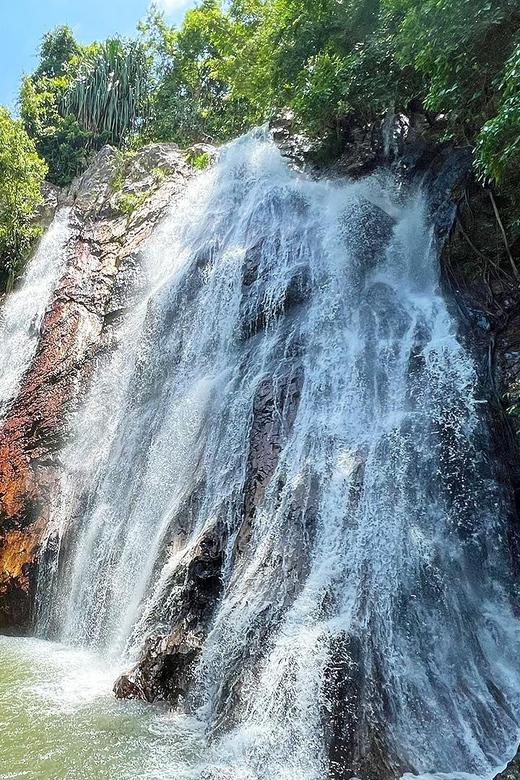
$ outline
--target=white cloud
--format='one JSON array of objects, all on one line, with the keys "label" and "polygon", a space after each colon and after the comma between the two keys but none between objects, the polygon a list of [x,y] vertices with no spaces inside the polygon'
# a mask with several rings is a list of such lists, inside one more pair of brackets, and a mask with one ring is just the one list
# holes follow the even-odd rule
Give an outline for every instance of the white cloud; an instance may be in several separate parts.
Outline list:
[{"label": "white cloud", "polygon": [[156,0],[156,4],[158,8],[162,10],[168,14],[181,10],[188,8],[191,5],[193,5],[193,0]]}]

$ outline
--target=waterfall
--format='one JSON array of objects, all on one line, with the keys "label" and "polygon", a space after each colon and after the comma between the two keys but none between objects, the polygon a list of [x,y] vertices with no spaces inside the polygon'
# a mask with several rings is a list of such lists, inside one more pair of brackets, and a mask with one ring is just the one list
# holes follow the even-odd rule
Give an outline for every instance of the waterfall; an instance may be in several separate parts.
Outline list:
[{"label": "waterfall", "polygon": [[37,349],[40,327],[53,290],[64,266],[66,246],[71,234],[68,224],[69,209],[65,208],[58,212],[51,225],[41,240],[20,284],[6,299],[0,310],[0,338],[2,345],[0,352],[0,418],[4,415],[18,388],[24,373]]},{"label": "waterfall", "polygon": [[218,583],[185,709],[204,721],[210,740],[200,777],[287,780],[360,777],[381,780],[411,774],[485,778],[513,752],[520,733],[519,625],[510,604],[512,586],[507,545],[508,499],[493,466],[487,431],[487,399],[473,357],[461,340],[441,290],[436,248],[424,193],[384,172],[360,181],[315,181],[293,171],[264,132],[256,131],[224,148],[217,164],[196,177],[152,237],[144,260],[148,277],[140,299],[120,325],[115,352],[101,359],[64,458],[64,473],[52,523],[61,538],[61,554],[40,577],[39,628],[67,643],[95,647],[128,661],[137,657],[148,634],[167,633],[177,618],[186,563],[203,540],[218,538],[222,546]]}]

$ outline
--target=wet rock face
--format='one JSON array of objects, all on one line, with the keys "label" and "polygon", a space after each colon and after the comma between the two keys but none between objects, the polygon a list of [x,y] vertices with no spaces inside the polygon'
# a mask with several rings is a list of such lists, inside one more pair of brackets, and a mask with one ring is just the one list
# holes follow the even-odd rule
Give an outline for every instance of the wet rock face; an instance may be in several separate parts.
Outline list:
[{"label": "wet rock face", "polygon": [[177,705],[186,698],[195,664],[206,637],[213,612],[221,592],[222,584],[221,570],[226,539],[225,529],[219,523],[203,533],[195,547],[188,551],[184,559],[177,568],[169,584],[172,602],[167,608],[174,621],[168,633],[148,636],[140,659],[134,668],[120,676],[113,687],[117,698],[142,699],[148,701],[165,700]]},{"label": "wet rock face", "polygon": [[0,631],[8,633],[12,631],[18,632],[24,632],[29,629],[31,618],[31,604],[33,593],[35,570],[34,550],[39,537],[39,528],[33,531],[17,530],[8,531],[4,536],[2,547],[0,551]]},{"label": "wet rock face", "polygon": [[270,271],[261,261],[262,247],[259,243],[249,250],[245,259],[243,271],[242,297],[240,306],[241,328],[241,335],[244,340],[267,328],[271,324],[283,318],[288,312],[307,301],[311,294],[311,273],[309,267],[303,264],[295,269],[291,277],[285,280],[283,290],[279,290],[279,298],[274,304],[269,295],[268,278]]},{"label": "wet rock face", "polygon": [[[281,377],[266,377],[257,388],[253,404],[249,449],[243,495],[242,521],[233,546],[228,548],[226,527],[221,522],[204,531],[196,543],[188,548],[165,589],[169,594],[167,603],[161,604],[154,618],[162,627],[161,631],[154,630],[148,638],[138,663],[115,682],[114,691],[117,697],[152,701],[163,700],[181,706],[189,696],[193,674],[212,621],[215,609],[224,589],[230,582],[224,582],[223,571],[226,555],[232,556],[229,577],[233,579],[235,569],[247,554],[256,511],[262,502],[268,485],[274,474],[280,453],[295,420],[304,376],[298,362]],[[224,695],[220,713],[221,723],[229,722],[239,689],[233,670],[229,678],[234,682],[232,694],[223,684]],[[197,498],[195,493],[183,513],[196,512]],[[270,631],[266,623],[265,634]],[[243,659],[236,658],[239,665]]]},{"label": "wet rock face", "polygon": [[[476,351],[479,361],[483,386],[488,388],[487,405],[492,416],[491,441],[485,445],[489,457],[500,470],[499,476],[504,489],[513,495],[516,503],[516,510],[507,529],[512,562],[516,576],[520,576],[520,417],[518,413],[520,399],[520,310],[519,285],[513,270],[493,206],[493,194],[475,182],[469,175],[453,191],[452,199],[456,212],[456,219],[445,243],[441,260],[444,282],[449,291],[455,311],[468,341]],[[518,243],[512,247],[513,259],[518,258]],[[520,604],[516,595],[516,608],[520,611]]]},{"label": "wet rock face", "polygon": [[152,702],[159,700],[166,700],[177,705],[180,698],[185,697],[191,680],[193,666],[202,647],[201,640],[195,634],[185,631],[180,627],[167,636],[152,636],[147,639],[144,650],[145,660],[132,671],[119,677],[114,687],[114,692],[117,698],[140,699]]},{"label": "wet rock face", "polygon": [[246,551],[256,510],[262,502],[268,485],[275,471],[284,441],[291,431],[297,412],[303,381],[303,372],[300,364],[295,364],[281,380],[275,382],[274,377],[266,377],[259,385],[255,395],[244,491],[244,505],[243,520],[236,538],[235,551],[240,554]]},{"label": "wet rock face", "polygon": [[[114,150],[105,149],[65,197],[75,202],[72,218],[74,227],[67,266],[42,325],[40,346],[0,431],[0,630],[29,630],[40,542],[48,521],[59,465],[59,451],[68,432],[68,423],[101,350],[109,349],[111,324],[123,314],[141,284],[139,250],[166,206],[182,189],[191,172],[175,146],[162,143],[142,150],[122,164]],[[185,522],[177,522],[186,552],[168,582],[168,604],[158,606],[138,663],[117,680],[114,690],[117,697],[169,703],[187,707],[195,669],[220,598],[251,553],[256,518],[279,463],[280,454],[295,422],[304,376],[297,357],[282,377],[266,376],[257,387],[251,410],[252,419],[241,505],[238,510],[236,536],[229,541],[224,525],[217,522],[188,544],[197,509],[195,499],[187,509]],[[388,745],[382,716],[379,729],[362,721],[362,697],[378,702],[381,714],[385,709],[384,690],[363,691],[363,680],[378,675],[366,674],[360,666],[361,653],[356,636],[340,636],[331,651],[324,682],[326,702],[323,713],[323,728],[330,763],[329,778],[339,780],[352,776],[377,780],[393,780],[409,768],[396,765]],[[287,513],[287,548],[275,562],[273,578],[284,574],[282,610],[292,603],[304,577],[308,547],[312,532],[312,489],[311,496],[296,496]],[[248,659],[237,656],[222,685],[222,701],[218,707],[219,727],[227,728],[241,703],[240,678],[247,664],[256,664],[279,615],[263,618],[250,646]],[[349,236],[352,251],[368,268],[393,230],[393,217],[371,202],[359,206],[366,233]],[[520,326],[515,298],[500,297],[502,309],[508,307],[502,330],[496,330],[495,353],[520,388]],[[257,246],[246,260],[243,279],[244,294],[257,284],[257,306],[244,311],[244,340],[254,341],[266,325]],[[344,158],[345,170],[356,175],[374,166],[382,156],[381,136],[367,134],[352,141],[358,162]],[[275,316],[290,318],[312,292],[305,267],[289,284]],[[355,484],[349,499],[355,507],[362,491],[365,454],[361,449],[354,457]],[[437,183],[438,198],[431,201],[442,209],[454,181]],[[453,216],[452,203],[448,212],[437,215],[440,235]],[[499,780],[519,779],[518,761],[511,764]],[[47,220],[60,201],[60,194],[50,193]],[[275,129],[281,143],[290,138],[288,127]],[[134,199],[131,214],[122,209],[124,197]],[[474,300],[485,301],[485,290],[473,288]],[[488,339],[489,319],[484,315],[483,333]],[[114,192],[114,177],[121,177],[122,185]],[[358,155],[359,144],[366,146],[366,157]]]},{"label": "wet rock face", "polygon": [[[0,424],[0,629],[26,631],[30,626],[39,546],[47,525],[59,467],[59,451],[67,437],[69,419],[83,394],[99,350],[107,347],[106,333],[115,314],[131,300],[131,292],[139,283],[139,251],[166,207],[182,190],[191,172],[182,155],[173,146],[160,144],[145,148],[134,157],[125,180],[129,187],[146,179],[146,197],[138,200],[130,217],[120,209],[121,192],[113,192],[112,184],[117,158],[115,150],[107,147],[98,154],[92,165],[68,191],[59,193],[53,188],[46,199],[46,214],[41,215],[41,221],[48,220],[58,205],[76,200],[71,214],[72,236],[68,246],[65,269],[42,322],[38,348],[6,417]],[[158,177],[146,165],[156,169],[165,164],[164,176]]]},{"label": "wet rock face", "polygon": [[[405,766],[394,758],[388,743],[384,714],[390,707],[386,691],[376,684],[377,675],[365,674],[362,658],[366,658],[361,638],[343,633],[338,635],[332,640],[329,653],[329,660],[324,677],[324,699],[322,710],[324,733],[329,759],[329,780],[342,780],[353,777],[374,780],[397,780],[407,771],[412,771],[412,767]],[[366,719],[367,701],[371,708],[371,719]],[[376,648],[373,656],[377,659]],[[367,680],[371,681],[367,688]]]}]

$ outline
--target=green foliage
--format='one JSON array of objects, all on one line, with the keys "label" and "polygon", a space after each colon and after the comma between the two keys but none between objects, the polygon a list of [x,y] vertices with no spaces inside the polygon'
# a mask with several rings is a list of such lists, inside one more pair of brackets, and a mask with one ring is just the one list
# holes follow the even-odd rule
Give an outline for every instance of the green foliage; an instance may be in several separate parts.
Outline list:
[{"label": "green foliage", "polygon": [[[139,196],[132,192],[126,192],[121,195],[120,205],[122,213],[126,215],[128,221],[129,221],[134,212],[138,207],[140,205],[139,200]],[[145,199],[149,196],[146,192]]]},{"label": "green foliage", "polygon": [[520,186],[520,44],[518,44],[506,64],[503,76],[497,86],[502,99],[496,115],[484,124],[477,139],[477,165],[482,177],[490,179],[499,184],[504,184],[507,176],[509,186]]},{"label": "green foliage", "polygon": [[382,118],[389,110],[406,111],[410,105],[424,109],[431,120],[442,113],[445,136],[476,147],[479,175],[503,184],[519,171],[520,119],[520,0],[268,0],[204,0],[186,13],[180,29],[172,28],[153,5],[135,40],[113,39],[87,47],[78,46],[69,27],[57,27],[42,39],[39,64],[34,74],[23,81],[20,99],[22,119],[40,154],[48,161],[51,180],[65,184],[85,165],[91,153],[107,142],[133,150],[147,141],[173,141],[184,147],[203,141],[222,142],[271,117],[280,109],[292,109],[296,122],[306,133],[320,139],[335,139],[334,148],[339,151],[351,118],[363,125]]},{"label": "green foliage", "polygon": [[74,116],[84,132],[90,133],[93,146],[100,147],[103,143],[120,144],[128,133],[135,130],[146,114],[149,88],[149,65],[143,46],[135,41],[123,41],[114,37],[99,45],[93,46],[81,60],[75,78],[68,84],[63,96],[62,107],[63,114]]},{"label": "green foliage", "polygon": [[59,104],[66,86],[65,77],[53,78],[44,76],[37,79],[25,77],[22,82],[19,101],[20,113],[25,129],[34,140],[38,152],[47,162],[50,182],[62,186],[67,184],[84,168],[87,158],[87,150],[91,135],[87,132],[83,131],[76,119],[70,115],[62,116],[59,109]]},{"label": "green foliage", "polygon": [[57,27],[45,34],[42,40],[40,48],[40,62],[35,74],[36,79],[43,77],[52,78],[56,78],[66,74],[70,62],[80,55],[81,51],[81,47],[77,44],[72,30],[68,25]]},{"label": "green foliage", "polygon": [[123,188],[125,175],[125,170],[128,163],[132,158],[134,156],[135,152],[128,150],[118,150],[117,152],[115,170],[111,182],[111,187],[114,192],[119,192]]},{"label": "green foliage", "polygon": [[228,139],[242,132],[247,124],[244,101],[234,99],[224,72],[224,52],[234,38],[231,20],[223,13],[218,0],[204,0],[198,7],[186,13],[181,30],[175,31],[167,26],[162,15],[153,8],[146,22],[141,25],[141,30],[156,65],[157,88],[154,93],[151,105],[151,117],[144,134],[145,139],[174,141],[185,147],[196,140],[208,141]]},{"label": "green foliage", "polygon": [[426,109],[446,113],[449,123],[451,134],[460,139],[472,138],[496,107],[496,79],[512,49],[514,36],[520,21],[518,3],[505,0],[427,0],[419,4],[414,0],[384,0],[388,9],[399,21],[396,30],[395,41],[398,59],[414,68],[422,79],[422,95]]},{"label": "green foliage", "polygon": [[135,211],[139,209],[148,199],[154,190],[150,189],[140,194],[139,195],[133,192],[123,192],[120,197],[120,207],[121,211],[126,217],[126,224],[127,230],[131,225],[133,216]]},{"label": "green foliage", "polygon": [[202,153],[195,156],[190,159],[190,161],[197,170],[202,170],[208,167],[211,161],[211,155],[207,153]]},{"label": "green foliage", "polygon": [[[273,54],[270,81],[276,104],[292,107],[305,126],[319,134],[334,126],[340,117],[354,111],[361,105],[373,116],[377,111],[377,107],[363,89],[384,72],[384,66],[389,70],[383,97],[385,111],[391,102],[392,65],[384,50],[379,45],[380,8],[378,0],[349,0],[339,3],[334,0],[272,0],[268,45]],[[259,36],[266,34],[259,27]]]},{"label": "green foliage", "polygon": [[224,5],[217,0],[204,0],[199,6],[187,13],[180,32],[167,27],[162,16],[155,9],[141,29],[158,65],[158,88],[155,95],[153,116],[148,129],[149,137],[176,141],[184,145],[203,140],[224,140],[255,124],[267,120],[279,109],[290,108],[306,132],[319,136],[335,133],[346,115],[355,114],[370,122],[393,106],[403,107],[415,94],[418,80],[412,68],[397,59],[393,46],[394,18],[379,0],[235,0]]},{"label": "green foliage", "polygon": [[166,177],[165,171],[158,167],[152,168],[152,175],[154,186],[157,187],[162,184]]},{"label": "green foliage", "polygon": [[35,210],[41,201],[41,185],[46,172],[46,166],[38,156],[34,144],[25,131],[21,122],[13,120],[5,107],[0,106],[0,287],[10,289],[22,264],[39,232],[32,222]]},{"label": "green foliage", "polygon": [[40,51],[40,63],[33,76],[24,76],[20,89],[19,100],[20,115],[27,133],[34,141],[39,155],[44,158],[48,166],[48,176],[50,181],[61,186],[69,183],[84,168],[87,158],[87,149],[92,135],[83,130],[74,116],[62,113],[61,106],[70,81],[77,69],[81,49],[75,42],[69,27],[59,27],[44,36]]},{"label": "green foliage", "polygon": [[85,167],[91,155],[106,143],[121,145],[127,137],[141,130],[147,116],[150,84],[150,63],[143,46],[140,42],[114,39],[87,47],[78,46],[69,27],[57,27],[44,37],[40,49],[40,61],[35,73],[23,78],[19,98],[20,114],[26,130],[35,141],[38,152],[48,163],[50,181],[59,185],[69,184]]}]

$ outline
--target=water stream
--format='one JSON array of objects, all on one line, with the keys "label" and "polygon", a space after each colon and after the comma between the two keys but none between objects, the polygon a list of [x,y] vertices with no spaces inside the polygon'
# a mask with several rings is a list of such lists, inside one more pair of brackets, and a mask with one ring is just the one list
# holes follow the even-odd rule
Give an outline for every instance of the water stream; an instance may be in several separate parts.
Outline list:
[{"label": "water stream", "polygon": [[[314,181],[292,171],[265,133],[257,131],[225,148],[217,165],[199,175],[156,231],[146,251],[147,286],[117,332],[117,350],[102,359],[76,423],[74,440],[63,455],[64,473],[49,532],[58,553],[40,574],[39,633],[62,643],[58,646],[37,640],[24,649],[12,639],[0,645],[6,664],[52,682],[36,695],[49,717],[60,690],[51,680],[74,679],[79,670],[107,663],[96,695],[77,709],[67,728],[100,742],[74,769],[67,738],[57,740],[63,776],[44,769],[38,777],[200,777],[239,780],[325,780],[328,776],[380,780],[401,775],[485,780],[513,754],[520,734],[519,624],[510,605],[512,585],[506,535],[509,506],[493,465],[487,430],[487,393],[439,287],[438,259],[424,193],[384,173],[359,182]],[[180,603],[179,574],[202,539],[216,532],[223,541],[222,585],[183,714],[109,700],[107,682],[138,656],[147,635],[171,627]],[[95,763],[106,750],[114,766],[103,775]],[[251,482],[252,446],[263,477]],[[32,740],[33,756],[45,750]],[[24,697],[16,712],[31,706]]]},{"label": "water stream", "polygon": [[5,301],[0,310],[0,418],[4,415],[9,403],[15,395],[23,375],[37,349],[40,327],[54,288],[64,267],[66,256],[67,243],[71,235],[69,224],[69,209],[63,208],[57,214],[51,225],[42,238],[37,249],[21,282]]}]

